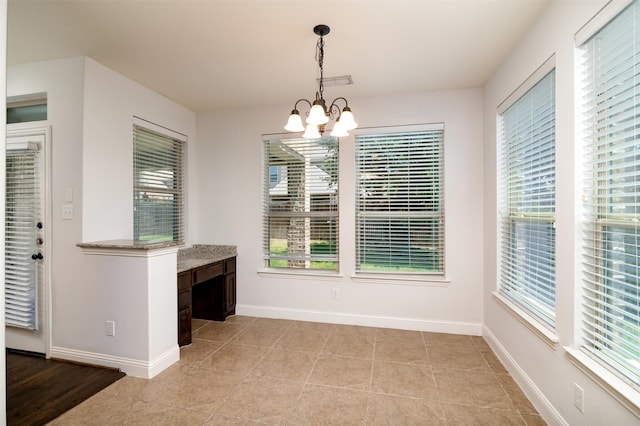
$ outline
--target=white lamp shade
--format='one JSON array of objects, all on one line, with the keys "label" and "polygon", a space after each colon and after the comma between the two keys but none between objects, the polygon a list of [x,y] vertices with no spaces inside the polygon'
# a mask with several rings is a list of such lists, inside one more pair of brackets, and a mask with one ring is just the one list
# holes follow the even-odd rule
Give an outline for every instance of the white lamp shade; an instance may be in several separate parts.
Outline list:
[{"label": "white lamp shade", "polygon": [[342,124],[340,120],[338,120],[335,124],[332,131],[330,135],[334,137],[345,137],[349,135],[347,131]]},{"label": "white lamp shade", "polygon": [[303,133],[303,138],[312,139],[316,139],[321,137],[320,133],[319,132],[318,126],[312,124],[308,124],[306,128],[304,135]]},{"label": "white lamp shade", "polygon": [[353,115],[351,111],[345,109],[341,114],[339,120],[344,128],[347,131],[355,129],[358,126],[354,119]]},{"label": "white lamp shade", "polygon": [[307,124],[312,124],[317,126],[320,125],[325,124],[329,121],[329,117],[326,114],[324,109],[322,105],[318,104],[314,104],[312,107],[306,120]]},{"label": "white lamp shade", "polygon": [[287,123],[284,127],[285,130],[292,132],[301,132],[305,130],[301,117],[298,113],[293,113],[293,111],[289,118]]}]

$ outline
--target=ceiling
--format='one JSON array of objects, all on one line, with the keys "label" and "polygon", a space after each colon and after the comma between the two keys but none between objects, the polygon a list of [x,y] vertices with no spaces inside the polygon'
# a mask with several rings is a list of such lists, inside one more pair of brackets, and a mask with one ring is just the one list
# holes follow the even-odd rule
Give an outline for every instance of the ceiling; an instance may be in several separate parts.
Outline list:
[{"label": "ceiling", "polygon": [[240,108],[293,103],[299,98],[314,98],[319,72],[315,57],[316,36],[311,29],[317,24],[328,24],[332,30],[325,38],[324,77],[352,75],[353,86],[325,87],[326,98],[338,96],[355,97],[459,88],[481,87],[541,13],[550,0],[389,0],[381,1],[349,0],[291,0],[287,1],[245,0],[8,0],[8,65],[75,56],[87,56],[108,67],[195,111],[229,108]]}]

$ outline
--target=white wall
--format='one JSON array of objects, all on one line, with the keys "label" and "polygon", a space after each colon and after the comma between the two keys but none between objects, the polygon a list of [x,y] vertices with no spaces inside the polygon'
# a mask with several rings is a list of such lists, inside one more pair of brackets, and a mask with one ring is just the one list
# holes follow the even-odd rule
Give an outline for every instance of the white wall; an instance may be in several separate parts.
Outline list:
[{"label": "white wall", "polygon": [[[195,113],[116,73],[88,58],[72,58],[10,67],[7,71],[8,97],[46,91],[48,98],[48,120],[52,128],[52,254],[52,337],[51,344],[55,353],[76,352],[96,355],[95,363],[100,363],[100,355],[121,357],[123,353],[143,354],[148,342],[138,347],[119,347],[117,342],[106,337],[105,320],[118,318],[117,329],[124,330],[137,319],[135,307],[127,306],[127,286],[105,286],[103,271],[92,269],[92,264],[76,245],[80,242],[128,238],[133,236],[132,189],[132,130],[133,116],[137,116],[184,134],[195,144]],[[74,219],[62,221],[61,210],[67,188],[73,191]]]},{"label": "white wall", "polygon": [[[49,219],[52,234],[51,251],[48,255],[51,261],[51,295],[53,307],[53,343],[67,340],[67,334],[65,330],[67,323],[73,325],[69,332],[77,333],[76,328],[85,323],[80,319],[85,317],[80,309],[84,306],[73,297],[84,285],[80,273],[82,258],[75,244],[81,241],[82,169],[83,75],[84,62],[82,58],[67,59],[13,66],[7,69],[7,96],[15,96],[43,92],[47,92],[48,106],[48,122],[52,125],[51,182],[52,215]],[[71,220],[61,220],[61,207],[64,202],[65,188],[71,188],[73,193],[73,204],[75,208],[75,218]],[[67,306],[65,300],[71,297],[73,303]],[[69,342],[76,338],[69,334]]]},{"label": "white wall", "polygon": [[[87,242],[122,238],[133,239],[133,197],[132,193],[133,171],[132,117],[135,116],[185,135],[192,140],[195,133],[195,114],[189,110],[86,57],[84,77],[84,115],[82,181],[83,185],[83,241]],[[187,175],[187,183],[191,181]]]},{"label": "white wall", "polygon": [[[494,75],[485,88],[484,97],[484,192],[484,241],[485,269],[484,310],[485,334],[507,363],[513,376],[525,389],[542,415],[551,423],[582,425],[623,425],[638,424],[638,419],[601,388],[579,371],[570,361],[563,347],[575,344],[574,328],[578,325],[574,318],[574,302],[580,298],[576,290],[580,283],[575,266],[579,261],[579,248],[576,243],[579,234],[576,206],[581,205],[576,183],[576,166],[580,161],[581,151],[576,142],[574,113],[575,109],[574,84],[574,34],[604,5],[605,1],[584,1],[576,2],[554,1],[537,23]],[[491,293],[497,286],[496,267],[497,234],[496,217],[496,107],[550,56],[556,54],[556,173],[557,291],[557,331],[559,342],[554,349],[538,337],[498,303]],[[573,386],[575,382],[585,390],[585,413],[580,413],[573,405]]]},{"label": "white wall", "polygon": [[[238,312],[279,317],[479,334],[482,321],[482,286],[483,266],[482,243],[482,91],[471,89],[348,100],[361,127],[385,126],[445,122],[445,198],[446,232],[446,278],[451,281],[442,287],[426,284],[410,285],[389,282],[371,283],[352,281],[355,261],[354,200],[354,142],[352,137],[340,140],[340,276],[334,278],[267,276],[257,274],[264,268],[262,257],[262,133],[282,133],[291,106],[209,112],[198,114],[197,177],[200,187],[193,195],[196,199],[197,242],[238,245]],[[340,288],[340,298],[332,301],[331,296],[333,287]]]}]

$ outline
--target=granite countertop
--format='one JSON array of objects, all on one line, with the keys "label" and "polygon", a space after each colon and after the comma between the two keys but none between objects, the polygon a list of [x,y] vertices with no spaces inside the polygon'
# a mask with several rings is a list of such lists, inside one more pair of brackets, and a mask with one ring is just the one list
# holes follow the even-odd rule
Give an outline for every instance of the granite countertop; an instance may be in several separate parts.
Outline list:
[{"label": "granite countertop", "polygon": [[179,249],[177,257],[177,271],[178,273],[233,257],[237,256],[237,247],[228,245],[210,245],[198,244],[187,248]]},{"label": "granite countertop", "polygon": [[178,246],[180,244],[173,241],[139,241],[123,239],[119,239],[117,240],[110,240],[93,242],[81,243],[76,244],[78,247],[88,249],[112,249],[135,250],[147,251]]}]

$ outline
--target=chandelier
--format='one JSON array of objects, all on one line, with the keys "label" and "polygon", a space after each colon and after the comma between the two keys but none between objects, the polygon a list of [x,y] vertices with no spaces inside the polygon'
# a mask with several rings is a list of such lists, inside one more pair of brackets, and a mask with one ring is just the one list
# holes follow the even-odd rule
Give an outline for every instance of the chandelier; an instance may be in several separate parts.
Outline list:
[{"label": "chandelier", "polygon": [[[348,131],[355,129],[357,126],[347,101],[344,97],[335,98],[328,107],[323,96],[324,88],[323,63],[324,59],[324,41],[323,37],[330,32],[330,28],[326,25],[316,25],[313,30],[319,37],[316,47],[316,59],[318,63],[320,71],[319,88],[317,92],[313,103],[304,98],[298,100],[295,104],[287,123],[284,128],[288,131],[295,132],[304,132],[303,138],[320,138],[324,132],[328,121],[335,119],[335,123],[330,135],[336,137],[341,137],[348,136]],[[303,122],[298,109],[298,104],[301,102],[308,104],[310,108],[306,118],[306,128]],[[339,104],[344,101],[344,108],[340,109]]]}]

